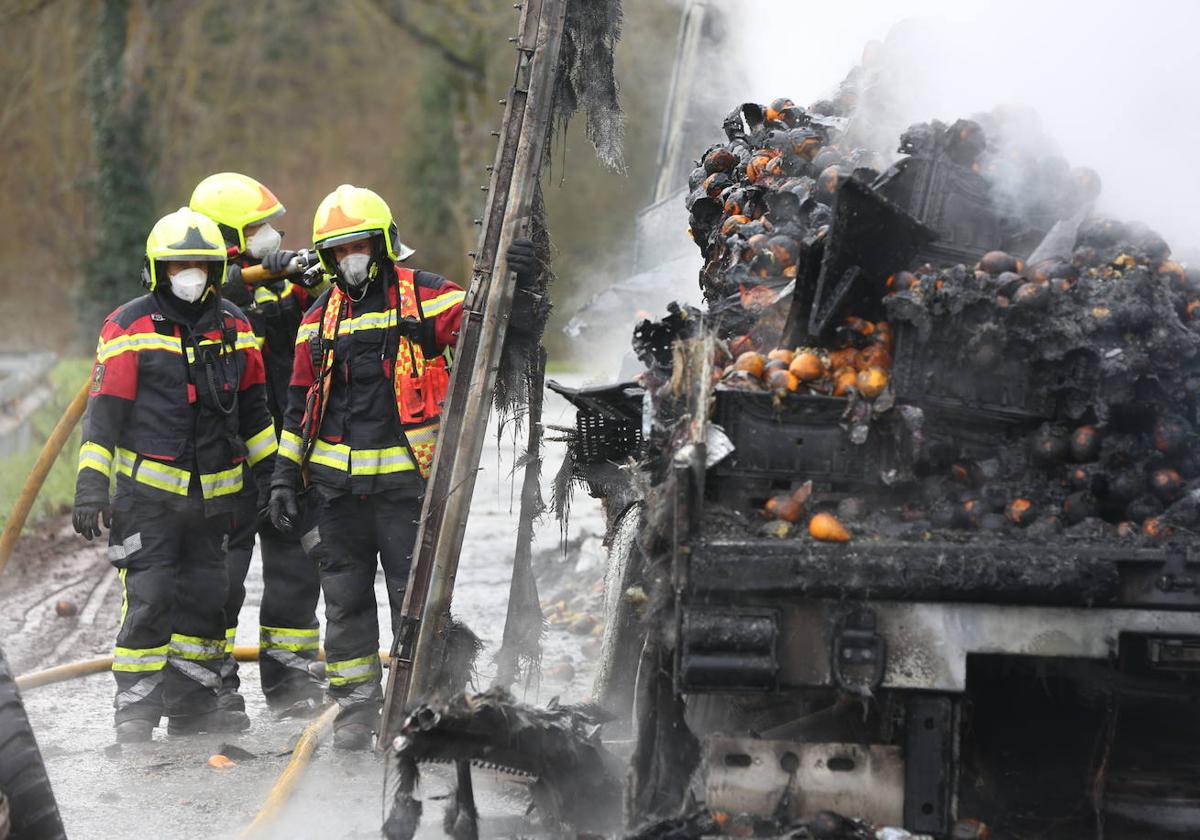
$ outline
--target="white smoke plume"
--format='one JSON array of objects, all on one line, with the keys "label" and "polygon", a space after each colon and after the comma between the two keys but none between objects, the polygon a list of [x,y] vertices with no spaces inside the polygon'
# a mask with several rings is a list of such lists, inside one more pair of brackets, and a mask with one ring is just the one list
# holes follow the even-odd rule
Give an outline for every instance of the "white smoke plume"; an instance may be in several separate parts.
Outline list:
[{"label": "white smoke plume", "polygon": [[1179,255],[1200,254],[1200,171],[1195,163],[1200,145],[1200,99],[1194,89],[1200,74],[1200,50],[1195,49],[1200,4],[1155,0],[1134,4],[1104,0],[1084,2],[952,2],[948,0],[862,0],[838,4],[774,0],[742,0],[730,20],[736,28],[735,55],[726,57],[732,78],[741,80],[740,100],[764,102],[785,95],[804,105],[830,95],[872,40],[888,42],[890,86],[897,93],[888,110],[897,134],[909,123],[936,118],[948,122],[999,106],[1025,106],[1038,112],[1041,127],[1071,164],[1098,170],[1104,185],[1097,210],[1123,219],[1143,221],[1163,235]]}]

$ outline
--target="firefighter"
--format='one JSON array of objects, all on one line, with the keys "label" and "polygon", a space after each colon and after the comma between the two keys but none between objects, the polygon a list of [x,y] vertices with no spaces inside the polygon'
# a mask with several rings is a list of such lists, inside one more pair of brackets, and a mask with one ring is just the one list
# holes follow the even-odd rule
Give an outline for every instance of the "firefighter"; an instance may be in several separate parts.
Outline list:
[{"label": "firefighter", "polygon": [[[244,710],[237,663],[232,654],[239,614],[245,598],[245,584],[257,533],[261,547],[263,591],[259,615],[260,683],[269,706],[275,710],[318,707],[325,690],[310,668],[317,663],[320,631],[315,611],[320,591],[316,563],[308,559],[295,535],[279,534],[268,521],[258,520],[257,489],[249,483],[238,498],[226,558],[230,587],[225,609],[226,645],[220,700],[222,708]],[[242,280],[241,268],[260,264],[272,274],[282,272],[297,253],[280,248],[282,235],[274,226],[286,210],[272,192],[256,180],[242,174],[225,172],[212,175],[197,184],[188,206],[216,221],[222,233],[230,261],[221,294],[242,308],[253,327],[265,363],[267,401],[278,432],[282,427],[297,328],[316,294],[286,277],[251,287]]]},{"label": "firefighter", "polygon": [[[150,292],[119,307],[105,319],[100,335],[83,429],[73,520],[76,531],[90,541],[110,524],[108,558],[118,569],[123,588],[122,616],[113,656],[115,723],[118,742],[147,741],[165,712],[169,734],[240,731],[250,725],[245,712],[219,710],[217,695],[225,646],[224,604],[228,588],[223,549],[237,500],[252,470],[266,490],[277,449],[276,433],[266,403],[264,366],[251,325],[237,307],[221,299],[218,289],[225,275],[226,252],[216,223],[186,207],[159,220],[149,234],[141,279]],[[117,479],[110,501],[110,478]]]},{"label": "firefighter", "polygon": [[334,284],[307,313],[298,333],[289,401],[271,493],[271,517],[281,531],[293,526],[297,515],[296,493],[303,474],[319,492],[316,525],[302,539],[318,559],[326,607],[326,668],[330,693],[341,707],[335,723],[334,745],[343,749],[366,749],[377,726],[382,697],[377,610],[374,589],[377,556],[383,569],[395,632],[408,578],[424,483],[432,463],[440,410],[449,385],[445,351],[455,343],[462,318],[463,289],[439,275],[400,266],[413,252],[401,242],[388,205],[373,191],[344,184],[321,201],[314,218],[313,243]]}]

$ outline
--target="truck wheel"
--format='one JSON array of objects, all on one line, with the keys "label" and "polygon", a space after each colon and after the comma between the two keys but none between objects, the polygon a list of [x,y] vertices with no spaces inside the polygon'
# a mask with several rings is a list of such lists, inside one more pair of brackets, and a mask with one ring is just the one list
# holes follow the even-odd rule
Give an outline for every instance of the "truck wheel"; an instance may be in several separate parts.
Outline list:
[{"label": "truck wheel", "polygon": [[55,840],[66,837],[57,806],[36,741],[7,661],[0,649],[0,791],[7,800],[8,820],[11,824],[9,834],[0,830],[0,838],[9,837],[13,840]]}]

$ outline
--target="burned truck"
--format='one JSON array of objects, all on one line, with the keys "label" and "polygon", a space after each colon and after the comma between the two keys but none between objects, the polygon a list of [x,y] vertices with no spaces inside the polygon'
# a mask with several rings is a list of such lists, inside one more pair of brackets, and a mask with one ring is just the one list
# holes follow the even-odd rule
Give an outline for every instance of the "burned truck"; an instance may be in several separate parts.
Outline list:
[{"label": "burned truck", "polygon": [[803,109],[788,100],[740,106],[725,121],[726,141],[705,151],[689,179],[691,233],[703,256],[704,311],[684,306],[636,329],[633,344],[646,369],[635,381],[584,390],[553,386],[578,408],[567,470],[604,502],[608,518],[607,628],[595,699],[620,717],[634,743],[626,811],[631,826],[662,819],[675,832],[867,838],[882,825],[933,837],[1152,837],[1200,832],[1200,553],[1194,534],[1200,523],[1200,319],[1200,274],[1173,261],[1167,243],[1144,226],[1096,216],[1097,174],[1054,158],[1015,157],[1003,146],[1003,114],[915,125],[902,135],[895,163],[856,148],[847,106],[835,99]]}]

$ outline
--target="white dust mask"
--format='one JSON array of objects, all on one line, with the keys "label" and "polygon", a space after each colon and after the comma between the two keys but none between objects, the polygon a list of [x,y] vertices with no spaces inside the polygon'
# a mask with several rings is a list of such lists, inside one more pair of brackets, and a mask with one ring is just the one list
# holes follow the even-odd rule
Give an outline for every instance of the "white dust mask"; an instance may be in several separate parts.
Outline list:
[{"label": "white dust mask", "polygon": [[347,284],[353,287],[360,287],[367,281],[369,268],[371,260],[371,255],[363,253],[354,253],[346,256],[338,264],[339,272]]},{"label": "white dust mask", "polygon": [[198,268],[188,268],[170,276],[171,289],[175,296],[189,303],[199,300],[202,296],[207,284],[208,276],[205,270]]},{"label": "white dust mask", "polygon": [[245,240],[248,254],[256,259],[260,259],[278,250],[281,243],[281,234],[269,224],[264,224]]}]

